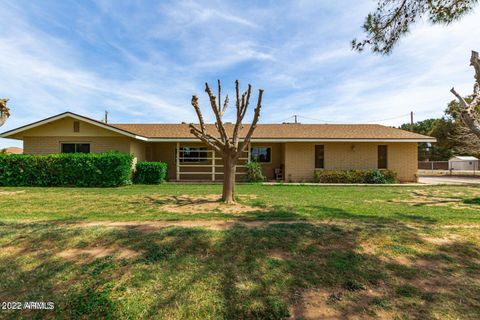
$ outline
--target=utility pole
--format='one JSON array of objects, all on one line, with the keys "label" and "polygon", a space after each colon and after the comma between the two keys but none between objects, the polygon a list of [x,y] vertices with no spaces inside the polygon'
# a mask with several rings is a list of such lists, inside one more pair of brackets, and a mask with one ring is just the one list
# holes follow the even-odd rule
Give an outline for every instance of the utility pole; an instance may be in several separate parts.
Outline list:
[{"label": "utility pole", "polygon": [[414,121],[414,113],[412,110],[410,113],[410,131],[414,132],[413,131]]}]

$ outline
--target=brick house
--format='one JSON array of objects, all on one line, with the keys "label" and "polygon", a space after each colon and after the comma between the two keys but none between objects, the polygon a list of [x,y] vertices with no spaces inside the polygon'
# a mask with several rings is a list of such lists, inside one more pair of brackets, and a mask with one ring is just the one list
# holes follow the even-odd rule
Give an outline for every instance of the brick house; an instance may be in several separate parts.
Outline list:
[{"label": "brick house", "polygon": [[[369,124],[258,124],[245,155],[240,160],[237,170],[238,177],[244,176],[244,164],[250,159],[254,159],[261,163],[264,172],[268,179],[275,179],[280,171],[284,181],[309,181],[313,179],[315,170],[331,169],[335,170],[358,169],[390,169],[396,171],[400,180],[406,182],[416,181],[417,165],[417,144],[421,142],[436,142],[434,138],[380,125]],[[188,124],[108,124],[69,112],[67,112],[5,132],[0,137],[12,139],[23,140],[25,154],[44,154],[76,152],[94,152],[117,151],[131,153],[135,156],[135,161],[162,161],[167,163],[169,168],[168,177],[170,181],[212,181],[221,180],[223,173],[221,159],[214,151],[203,144],[190,133]],[[207,130],[211,133],[217,132],[213,125],[208,125]],[[248,128],[246,124],[241,133],[245,134]],[[228,129],[233,130],[233,125],[226,125]]]}]

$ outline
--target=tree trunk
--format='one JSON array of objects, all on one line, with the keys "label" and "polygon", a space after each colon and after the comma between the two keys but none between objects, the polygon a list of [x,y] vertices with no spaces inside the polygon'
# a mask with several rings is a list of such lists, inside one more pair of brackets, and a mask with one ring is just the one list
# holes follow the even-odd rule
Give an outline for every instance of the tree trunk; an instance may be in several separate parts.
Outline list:
[{"label": "tree trunk", "polygon": [[229,155],[223,156],[224,174],[224,182],[223,187],[222,200],[226,203],[235,203],[235,185],[236,165],[236,161]]}]

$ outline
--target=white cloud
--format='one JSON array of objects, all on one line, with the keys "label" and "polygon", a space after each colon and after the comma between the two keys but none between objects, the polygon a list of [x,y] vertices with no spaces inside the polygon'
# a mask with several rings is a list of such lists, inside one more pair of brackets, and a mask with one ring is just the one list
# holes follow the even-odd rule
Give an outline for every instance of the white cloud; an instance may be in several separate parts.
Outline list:
[{"label": "white cloud", "polygon": [[[448,91],[453,85],[466,96],[472,89],[472,71],[468,64],[470,50],[475,48],[480,38],[478,11],[447,27],[420,24],[398,44],[392,56],[382,57],[366,52],[360,54],[350,51],[349,41],[356,36],[361,36],[360,27],[367,12],[373,8],[374,3],[342,0],[334,2],[300,1],[248,4],[241,2],[210,0],[205,1],[123,2],[102,0],[91,6],[84,3],[69,4],[56,2],[48,4],[6,2],[0,13],[0,75],[0,96],[10,97],[13,115],[1,131],[68,110],[100,119],[104,109],[110,109],[112,121],[161,122],[195,121],[195,115],[189,104],[192,93],[199,95],[209,120],[213,121],[203,89],[204,81],[223,80],[225,90],[233,94],[233,81],[238,78],[244,86],[250,81],[256,90],[260,87],[265,88],[263,122],[280,121],[294,114],[303,116],[303,122],[313,122],[317,119],[338,122],[366,122],[399,117],[413,110],[418,118],[440,116],[447,103],[454,98]],[[391,126],[407,121],[407,117],[382,121]],[[0,146],[11,145],[10,141],[0,141]],[[234,116],[231,112],[226,115],[229,120]]]}]

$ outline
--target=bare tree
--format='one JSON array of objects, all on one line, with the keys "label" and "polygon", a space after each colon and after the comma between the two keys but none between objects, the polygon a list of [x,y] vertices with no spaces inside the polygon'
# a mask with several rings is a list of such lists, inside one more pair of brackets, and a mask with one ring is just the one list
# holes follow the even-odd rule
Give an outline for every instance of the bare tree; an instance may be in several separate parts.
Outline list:
[{"label": "bare tree", "polygon": [[3,125],[10,116],[10,110],[7,106],[8,99],[0,99],[0,127],[3,126]]},{"label": "bare tree", "polygon": [[211,107],[215,115],[216,121],[215,126],[218,134],[214,135],[207,132],[205,122],[201,111],[199,105],[197,96],[192,96],[191,103],[197,114],[199,121],[199,128],[193,124],[190,124],[190,130],[193,135],[212,148],[221,155],[223,161],[224,177],[222,199],[225,203],[235,203],[235,185],[236,167],[238,160],[248,145],[259,120],[263,93],[262,89],[259,90],[257,104],[254,110],[254,116],[251,124],[245,136],[242,140],[239,136],[242,126],[242,121],[245,115],[249,105],[252,87],[248,84],[248,89],[240,97],[238,80],[235,82],[236,86],[236,121],[230,138],[222,119],[224,114],[228,107],[229,99],[227,94],[222,106],[221,95],[221,87],[220,80],[218,80],[218,102],[216,97],[211,90],[207,82],[205,85],[205,90],[209,97]]},{"label": "bare tree", "polygon": [[470,104],[460,94],[459,95],[453,87],[450,91],[456,96],[459,101],[460,105],[460,115],[463,122],[469,129],[474,135],[480,138],[480,122],[478,110],[480,106],[480,60],[478,52],[472,51],[470,62],[470,65],[474,67],[475,71],[475,79],[474,90]]}]

